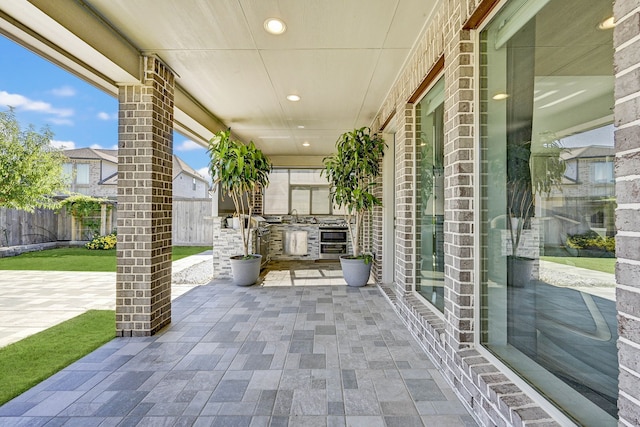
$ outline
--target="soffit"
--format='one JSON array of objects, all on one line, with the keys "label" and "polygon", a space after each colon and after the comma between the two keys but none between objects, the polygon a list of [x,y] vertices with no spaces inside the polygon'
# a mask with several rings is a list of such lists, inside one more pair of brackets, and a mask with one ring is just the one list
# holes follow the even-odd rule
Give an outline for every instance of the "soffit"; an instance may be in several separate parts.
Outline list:
[{"label": "soffit", "polygon": [[[11,10],[25,9],[18,19],[30,26],[29,14],[56,16],[55,21],[73,29],[76,39],[44,18],[36,26],[49,29],[46,37],[102,72],[116,84],[130,79],[131,66],[115,71],[110,68],[119,62],[131,64],[128,45],[143,54],[155,54],[177,73],[177,83],[185,93],[180,99],[189,99],[224,122],[240,138],[253,141],[269,155],[325,155],[331,153],[337,136],[344,131],[371,123],[404,65],[417,38],[439,0],[260,0],[191,0],[171,1],[143,0],[111,0],[57,1],[55,8],[45,0],[6,0],[0,0],[0,8],[13,15]],[[84,20],[70,18],[67,12],[78,5],[96,15],[101,31],[110,31],[121,36],[123,48],[116,50],[97,39],[92,41],[90,31],[80,25]],[[280,37],[264,32],[263,21],[269,17],[278,17],[286,21],[287,31]],[[302,96],[301,102],[292,103],[285,98],[290,92]],[[186,122],[188,113],[183,109],[176,112],[176,118]],[[195,134],[207,137],[197,123],[191,127]],[[304,141],[311,143],[311,147],[302,147]],[[65,37],[56,36],[55,31],[64,33]],[[23,2],[30,7],[18,7]]]}]

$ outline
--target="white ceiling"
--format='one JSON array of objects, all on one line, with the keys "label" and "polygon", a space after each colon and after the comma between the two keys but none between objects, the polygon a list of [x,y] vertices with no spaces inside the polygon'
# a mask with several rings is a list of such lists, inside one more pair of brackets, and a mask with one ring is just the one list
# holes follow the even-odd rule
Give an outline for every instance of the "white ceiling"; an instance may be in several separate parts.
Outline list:
[{"label": "white ceiling", "polygon": [[[27,25],[36,25],[35,32],[50,31],[46,38],[104,74],[102,79],[122,82],[122,70],[112,70],[113,63],[119,63],[118,54],[109,53],[113,46],[100,48],[90,37],[97,37],[94,29],[82,29],[78,19],[65,22],[75,2],[103,19],[102,29],[112,27],[140,53],[157,55],[178,74],[177,82],[183,90],[244,140],[252,140],[269,155],[320,156],[330,154],[338,134],[356,127],[370,125],[396,78],[438,0],[134,0],[111,0],[55,1],[55,8],[46,0],[0,0],[0,10]],[[288,31],[278,36],[268,34],[262,27],[268,17],[278,17],[285,21]],[[73,36],[50,28],[56,24],[72,28]],[[294,103],[286,99],[287,94],[298,94],[302,100]],[[56,23],[49,22],[42,14],[54,17]],[[87,47],[74,38],[87,40]],[[69,6],[68,15],[59,10]],[[311,147],[301,146],[307,140]]]}]

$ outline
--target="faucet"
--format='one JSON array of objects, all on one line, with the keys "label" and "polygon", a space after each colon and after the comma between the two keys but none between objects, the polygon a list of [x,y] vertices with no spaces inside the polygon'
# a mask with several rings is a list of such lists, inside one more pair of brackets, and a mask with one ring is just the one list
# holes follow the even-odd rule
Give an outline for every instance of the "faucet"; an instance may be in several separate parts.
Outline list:
[{"label": "faucet", "polygon": [[[296,210],[295,208],[291,210],[290,215],[293,216],[292,223],[294,223],[294,224],[298,222],[298,217],[297,208]],[[294,213],[295,211],[295,215]]]}]

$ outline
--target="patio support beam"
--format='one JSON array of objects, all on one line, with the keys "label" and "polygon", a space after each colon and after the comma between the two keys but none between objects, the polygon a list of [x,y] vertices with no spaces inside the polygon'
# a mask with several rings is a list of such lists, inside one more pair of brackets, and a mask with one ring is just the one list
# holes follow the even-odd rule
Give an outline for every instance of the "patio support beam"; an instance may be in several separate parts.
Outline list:
[{"label": "patio support beam", "polygon": [[116,332],[118,336],[145,336],[152,335],[171,321],[172,205],[172,163],[173,143],[174,75],[170,69],[156,57],[144,57],[144,75],[141,84],[122,85],[119,90],[118,155],[118,222],[116,308]]}]

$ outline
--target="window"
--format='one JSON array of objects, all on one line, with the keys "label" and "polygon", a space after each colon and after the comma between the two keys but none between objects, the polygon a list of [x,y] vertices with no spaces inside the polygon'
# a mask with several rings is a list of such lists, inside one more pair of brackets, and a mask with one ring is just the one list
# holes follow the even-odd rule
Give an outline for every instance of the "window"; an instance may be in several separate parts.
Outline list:
[{"label": "window", "polygon": [[320,175],[320,169],[276,169],[271,172],[269,186],[265,189],[264,202],[264,215],[288,214],[295,210],[298,215],[316,215],[331,214],[329,186],[326,178]]},{"label": "window", "polygon": [[[481,257],[481,344],[579,424],[590,426],[616,426],[618,375],[614,264],[614,225],[615,195],[613,185],[599,185],[613,182],[613,48],[612,31],[598,29],[598,23],[612,14],[612,3],[607,0],[511,0],[480,33]],[[583,261],[585,257],[611,270],[596,281],[589,281],[578,268],[594,268]]]},{"label": "window", "polygon": [[417,244],[418,258],[416,276],[416,291],[439,310],[444,312],[444,79],[440,79],[420,102],[416,106],[416,155],[418,167],[417,186],[419,190],[418,197],[417,234],[416,238]]},{"label": "window", "polygon": [[269,184],[264,191],[264,202],[263,211],[265,215],[282,214],[287,214],[290,212],[289,207],[289,171],[286,169],[273,169],[269,176]]},{"label": "window", "polygon": [[197,186],[196,179],[194,178],[192,178],[192,191],[196,191],[197,190]]},{"label": "window", "polygon": [[591,182],[597,184],[610,183],[614,182],[614,167],[613,159],[609,161],[595,161],[591,163]]},{"label": "window", "polygon": [[81,191],[76,188],[76,185],[86,186],[90,184],[90,164],[86,163],[63,163],[63,174],[68,177],[71,184],[71,191]]},{"label": "window", "polygon": [[85,163],[76,163],[76,176],[75,183],[79,185],[90,185],[90,165]]},{"label": "window", "polygon": [[73,181],[73,164],[71,163],[64,163],[63,166],[63,175],[67,177],[68,177],[70,183],[71,182]]}]

